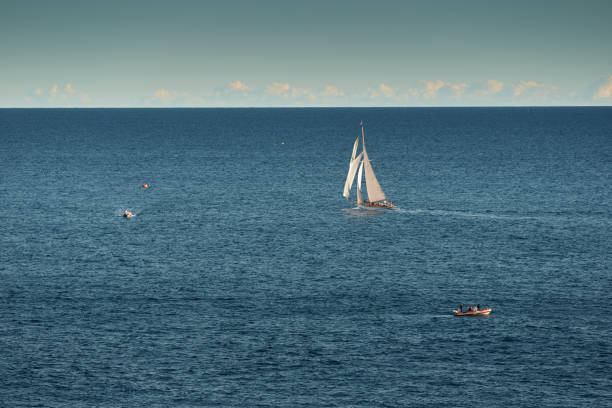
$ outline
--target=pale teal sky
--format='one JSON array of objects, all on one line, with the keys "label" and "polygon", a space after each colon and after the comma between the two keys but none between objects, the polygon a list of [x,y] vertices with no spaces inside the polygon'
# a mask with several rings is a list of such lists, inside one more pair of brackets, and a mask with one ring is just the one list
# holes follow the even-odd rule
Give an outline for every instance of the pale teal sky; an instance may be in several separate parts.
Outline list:
[{"label": "pale teal sky", "polygon": [[419,1],[215,1],[0,1],[0,107],[257,106],[430,106],[535,105],[612,105],[612,1]]}]

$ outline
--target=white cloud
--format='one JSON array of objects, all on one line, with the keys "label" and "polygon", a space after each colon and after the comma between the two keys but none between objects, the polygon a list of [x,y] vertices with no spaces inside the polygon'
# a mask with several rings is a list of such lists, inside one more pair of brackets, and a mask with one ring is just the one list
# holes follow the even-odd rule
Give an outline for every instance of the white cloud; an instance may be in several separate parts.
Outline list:
[{"label": "white cloud", "polygon": [[[147,103],[159,106],[176,106],[178,107],[183,106],[188,107],[203,106],[207,106],[207,101],[202,97],[193,95],[186,91],[169,90],[165,88],[159,88],[153,94],[153,96],[147,99]],[[225,87],[223,92],[218,91],[213,94],[217,96],[227,95],[229,91]],[[223,101],[216,101],[215,104],[209,106],[223,106]]]},{"label": "white cloud", "polygon": [[153,100],[156,101],[168,102],[176,98],[176,92],[171,92],[167,90],[164,88],[160,88],[154,92]]},{"label": "white cloud", "polygon": [[439,90],[448,84],[440,80],[438,80],[434,82],[429,81],[425,81],[426,89],[423,93],[423,98],[426,99],[435,99]]},{"label": "white cloud", "polygon": [[307,89],[303,88],[292,88],[291,95],[294,98],[306,97],[311,100],[312,100],[316,99],[316,95],[311,91]]},{"label": "white cloud", "polygon": [[487,93],[492,95],[498,93],[503,89],[504,83],[500,81],[494,80],[488,80],[487,83],[489,87],[488,91]]},{"label": "white cloud", "polygon": [[229,86],[231,90],[242,91],[246,91],[250,88],[248,86],[239,80],[235,80],[237,81],[230,82]]},{"label": "white cloud", "polygon": [[402,98],[404,99],[408,99],[419,98],[421,94],[421,92],[417,89],[409,88],[405,94],[402,94]]},{"label": "white cloud", "polygon": [[539,88],[544,87],[544,85],[536,82],[534,81],[521,81],[517,84],[512,86],[514,90],[514,96],[519,96],[529,90],[533,88]]},{"label": "white cloud", "polygon": [[399,88],[396,88],[385,83],[381,83],[375,88],[368,88],[366,93],[362,93],[354,94],[353,97],[361,99],[362,98],[368,98],[374,103],[385,105],[393,106],[393,105],[401,102],[405,103],[409,101],[413,103],[417,99],[420,97],[421,93],[418,89],[410,88],[403,89]]},{"label": "white cloud", "polygon": [[421,81],[425,86],[421,92],[412,89],[409,96],[417,97],[420,95],[425,100],[433,100],[438,98],[438,96],[445,100],[452,98],[459,100],[462,98],[467,89],[471,87],[471,84],[462,82],[460,83],[453,83],[439,79],[434,81]]},{"label": "white cloud", "polygon": [[474,92],[471,95],[479,97],[484,97],[494,95],[500,93],[504,87],[504,83],[498,80],[490,79],[483,83],[476,83]]},{"label": "white cloud", "polygon": [[383,95],[387,98],[396,98],[396,90],[393,88],[384,84],[384,83],[379,84],[379,89],[382,94]]},{"label": "white cloud", "polygon": [[335,87],[330,85],[326,85],[324,89],[320,94],[322,96],[344,96],[344,92],[340,91],[339,89]]},{"label": "white cloud", "polygon": [[383,97],[389,99],[398,99],[397,93],[398,89],[387,85],[381,82],[377,88],[369,90],[369,95],[370,99],[374,99],[382,96]]},{"label": "white cloud", "polygon": [[455,95],[456,99],[461,99],[462,95],[464,92],[468,87],[469,86],[465,83],[461,83],[459,84],[455,84],[451,85],[451,89],[455,92]]},{"label": "white cloud", "polygon": [[73,87],[71,83],[61,84],[56,83],[45,92],[45,88],[35,88],[28,97],[32,103],[42,106],[77,106],[81,103],[90,103],[91,99],[88,94]]},{"label": "white cloud", "polygon": [[266,90],[266,92],[274,95],[283,96],[284,98],[288,98],[291,86],[287,83],[274,82],[273,84],[268,86]]},{"label": "white cloud", "polygon": [[268,86],[265,92],[269,94],[280,96],[286,99],[290,98],[297,99],[302,98],[306,98],[310,100],[313,100],[317,98],[316,94],[310,90],[305,88],[301,88],[293,87],[287,83],[275,82]]},{"label": "white cloud", "polygon": [[607,77],[607,82],[599,88],[593,96],[593,99],[605,99],[612,98],[612,74],[608,79]]}]

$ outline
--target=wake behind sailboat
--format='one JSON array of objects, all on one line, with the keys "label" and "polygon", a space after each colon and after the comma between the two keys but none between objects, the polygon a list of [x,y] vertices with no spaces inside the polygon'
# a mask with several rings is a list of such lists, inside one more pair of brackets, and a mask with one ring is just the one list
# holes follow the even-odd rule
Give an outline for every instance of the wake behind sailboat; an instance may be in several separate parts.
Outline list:
[{"label": "wake behind sailboat", "polygon": [[[392,201],[387,201],[386,197],[380,186],[372,168],[365,146],[365,140],[363,123],[361,121],[361,125],[362,152],[356,156],[359,144],[359,136],[356,138],[353,149],[347,177],[344,188],[343,196],[348,200],[356,172],[358,175],[356,192],[358,205],[364,207],[375,207],[392,209],[394,206]],[[362,176],[365,169],[365,182],[367,189],[368,201],[364,200],[361,189],[362,183]]]}]

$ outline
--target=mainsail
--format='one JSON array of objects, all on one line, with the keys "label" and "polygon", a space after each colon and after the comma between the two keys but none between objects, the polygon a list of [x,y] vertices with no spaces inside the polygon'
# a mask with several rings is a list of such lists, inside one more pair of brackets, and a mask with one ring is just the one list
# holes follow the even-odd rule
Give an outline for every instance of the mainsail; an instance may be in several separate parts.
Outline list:
[{"label": "mainsail", "polygon": [[379,201],[386,200],[385,195],[380,186],[373,171],[370,161],[365,150],[365,145],[363,151],[365,167],[365,174],[367,189],[368,198],[369,202],[375,202]]}]

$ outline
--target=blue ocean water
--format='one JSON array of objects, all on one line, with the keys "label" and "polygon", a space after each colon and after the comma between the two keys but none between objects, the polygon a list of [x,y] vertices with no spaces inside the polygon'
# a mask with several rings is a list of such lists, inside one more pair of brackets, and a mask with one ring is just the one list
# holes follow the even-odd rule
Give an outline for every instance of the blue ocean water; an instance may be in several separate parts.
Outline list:
[{"label": "blue ocean water", "polygon": [[[129,109],[0,110],[0,407],[119,406],[351,406],[564,407],[609,406],[612,399],[612,185],[612,108]],[[341,197],[352,146],[362,119],[366,125],[368,154],[384,191],[399,208],[393,211],[360,211]],[[450,312],[460,304],[486,304],[494,308],[489,318],[455,318]],[[124,208],[136,212],[134,219],[121,218]]]}]

